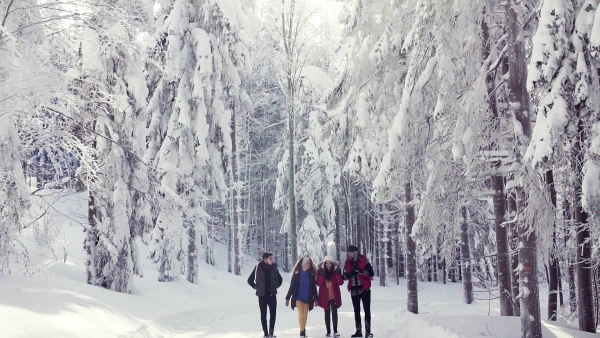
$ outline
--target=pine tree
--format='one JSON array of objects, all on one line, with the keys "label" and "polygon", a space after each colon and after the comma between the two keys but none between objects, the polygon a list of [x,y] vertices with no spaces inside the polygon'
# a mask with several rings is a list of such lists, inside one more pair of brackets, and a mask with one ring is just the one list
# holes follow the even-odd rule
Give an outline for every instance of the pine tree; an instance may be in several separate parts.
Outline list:
[{"label": "pine tree", "polygon": [[[226,5],[218,1],[199,1],[192,3],[179,0],[162,2],[157,18],[156,42],[153,53],[158,67],[150,73],[151,90],[148,108],[152,115],[149,124],[149,149],[146,157],[152,161],[158,175],[161,204],[153,234],[153,258],[159,267],[159,280],[164,281],[176,280],[181,272],[185,254],[184,241],[188,241],[187,252],[189,265],[186,270],[188,281],[196,283],[198,270],[197,249],[198,233],[208,221],[204,201],[211,196],[224,204],[229,190],[233,192],[230,201],[234,203],[227,213],[234,222],[231,234],[237,234],[230,242],[235,245],[234,256],[239,257],[240,208],[238,195],[240,183],[237,156],[234,145],[236,109],[244,107],[244,93],[240,90],[241,80],[239,72],[245,68],[247,52],[242,42],[244,18],[238,2],[234,3],[234,13],[221,8]],[[235,258],[235,272],[239,274],[240,263],[239,258]]]},{"label": "pine tree", "polygon": [[147,191],[146,165],[141,159],[144,148],[138,141],[144,138],[143,120],[145,112],[146,86],[142,70],[144,66],[138,60],[139,51],[134,43],[137,32],[126,14],[135,13],[143,6],[139,3],[117,3],[111,8],[100,3],[91,6],[92,19],[86,22],[87,26],[83,33],[86,38],[82,44],[78,92],[84,98],[91,99],[81,111],[92,115],[82,117],[92,120],[93,146],[98,167],[92,168],[96,175],[88,183],[90,201],[88,235],[84,245],[88,253],[88,266],[93,272],[88,271],[88,283],[121,292],[132,293],[132,277],[137,253],[133,234],[140,234],[142,229],[148,225],[137,221],[144,220],[149,221],[149,215],[143,215],[143,209],[134,214],[135,204],[131,186],[139,192]]}]

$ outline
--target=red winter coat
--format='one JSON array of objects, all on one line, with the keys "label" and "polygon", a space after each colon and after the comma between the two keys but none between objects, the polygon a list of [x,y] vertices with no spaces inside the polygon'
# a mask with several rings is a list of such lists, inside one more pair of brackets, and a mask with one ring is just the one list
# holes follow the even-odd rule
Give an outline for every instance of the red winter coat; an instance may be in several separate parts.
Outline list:
[{"label": "red winter coat", "polygon": [[[364,290],[370,290],[371,284],[371,277],[360,273],[358,276],[362,284]],[[362,271],[365,270],[368,262],[366,257],[363,255],[358,256],[357,268]],[[345,271],[352,271],[353,269],[352,262],[346,259],[345,264]],[[348,290],[352,289],[351,288],[351,281],[349,280],[347,284]]]},{"label": "red winter coat", "polygon": [[[317,275],[317,286],[319,286],[319,290],[318,305],[326,310],[330,309],[329,308],[329,301],[327,284],[327,280],[325,276],[321,275],[324,271],[324,268],[319,268]],[[335,268],[332,272],[331,280],[334,299],[337,308],[341,307],[342,303],[341,296],[340,287],[344,282],[341,273],[335,271]]]}]

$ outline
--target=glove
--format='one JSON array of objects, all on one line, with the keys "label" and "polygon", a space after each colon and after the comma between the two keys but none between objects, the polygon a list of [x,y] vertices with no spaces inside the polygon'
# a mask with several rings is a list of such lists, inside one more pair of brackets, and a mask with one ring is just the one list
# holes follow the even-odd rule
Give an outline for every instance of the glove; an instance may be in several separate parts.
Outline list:
[{"label": "glove", "polygon": [[357,274],[357,271],[353,270],[346,273],[346,278],[349,279]]},{"label": "glove", "polygon": [[319,275],[324,277],[326,276],[326,272],[325,269],[321,269],[319,273]]},{"label": "glove", "polygon": [[286,307],[289,306],[289,300],[286,299],[285,305]]}]

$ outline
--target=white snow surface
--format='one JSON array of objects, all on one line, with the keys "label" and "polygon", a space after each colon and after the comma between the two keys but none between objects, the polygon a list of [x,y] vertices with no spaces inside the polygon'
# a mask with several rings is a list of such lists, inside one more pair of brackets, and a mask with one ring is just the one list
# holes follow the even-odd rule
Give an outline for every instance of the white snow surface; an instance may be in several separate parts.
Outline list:
[{"label": "white snow surface", "polygon": [[[20,240],[28,249],[32,261],[28,270],[33,276],[23,276],[24,270],[15,270],[15,275],[0,277],[0,337],[146,337],[192,337],[217,338],[261,337],[258,303],[253,291],[245,282],[254,264],[245,265],[241,277],[226,272],[227,266],[225,246],[219,244],[215,249],[216,267],[200,263],[199,284],[190,284],[182,277],[177,282],[157,283],[154,264],[146,258],[149,250],[145,244],[139,243],[145,277],[134,276],[132,294],[124,294],[85,284],[85,275],[82,225],[85,221],[86,211],[85,193],[59,197],[57,193],[45,193],[47,202],[52,202],[49,212],[61,235],[60,245],[68,247],[67,260],[63,262],[62,250],[58,251],[58,261],[39,248],[33,237],[33,226],[23,231]],[[489,302],[478,300],[470,306],[462,303],[462,284],[419,283],[419,315],[406,312],[406,284],[403,278],[398,285],[390,279],[388,287],[380,287],[375,279],[372,291],[372,324],[375,337],[388,338],[417,337],[520,337],[520,319],[516,317],[500,317],[498,300]],[[290,275],[283,273],[284,283],[279,292],[276,334],[279,338],[298,337],[297,313],[284,306],[284,297],[289,285]],[[353,315],[350,297],[344,285],[339,328],[342,337],[348,337],[354,330]],[[543,337],[596,337],[592,334],[576,331],[571,325],[543,322]],[[324,336],[323,310],[318,308],[309,313],[307,331],[310,337]],[[41,197],[31,197],[35,205],[40,205]],[[542,314],[546,313],[544,306],[546,301],[542,298]]]}]

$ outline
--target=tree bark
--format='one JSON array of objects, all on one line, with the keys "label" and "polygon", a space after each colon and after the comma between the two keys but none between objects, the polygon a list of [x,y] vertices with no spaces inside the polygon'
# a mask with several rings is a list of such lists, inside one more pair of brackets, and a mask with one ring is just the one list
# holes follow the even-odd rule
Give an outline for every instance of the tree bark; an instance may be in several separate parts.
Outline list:
[{"label": "tree bark", "polygon": [[498,265],[497,269],[501,316],[513,316],[513,308],[511,298],[511,276],[508,239],[506,226],[504,225],[506,208],[504,189],[504,180],[503,176],[497,175],[492,175],[492,185],[494,193],[493,199],[497,252],[498,252],[497,259]]},{"label": "tree bark", "polygon": [[464,298],[464,302],[467,304],[471,304],[474,299],[473,295],[472,272],[469,242],[467,210],[466,206],[462,206],[460,212],[461,212],[460,227],[460,252],[462,267],[463,288]]},{"label": "tree bark", "polygon": [[411,235],[413,226],[416,220],[412,194],[412,187],[411,183],[406,183],[404,189],[405,216],[406,226],[406,245],[407,267],[407,310],[412,313],[418,314],[418,300],[417,277],[416,245],[416,244]]},{"label": "tree bark", "polygon": [[433,281],[436,282],[438,281],[438,258],[435,254],[433,257]]},{"label": "tree bark", "polygon": [[[517,254],[519,242],[517,229],[518,227],[517,223],[512,223],[507,227],[509,246],[511,288],[511,303],[513,307],[512,310],[513,316],[520,316],[520,303],[518,299],[519,289],[519,280],[517,272],[519,262]],[[516,217],[517,211],[516,197],[513,191],[507,194],[507,208],[509,217],[512,219]]]},{"label": "tree bark", "polygon": [[190,283],[198,283],[198,250],[196,232],[195,224],[191,220],[186,220],[188,232],[188,252],[187,256],[188,260],[187,279]]},{"label": "tree bark", "polygon": [[[520,240],[519,263],[522,268],[519,273],[520,289],[522,297],[520,299],[521,321],[521,334],[523,338],[535,338],[542,337],[539,295],[539,288],[537,278],[537,235],[533,225],[527,224],[522,216],[527,205],[526,194],[522,187],[517,187],[517,212],[519,216],[519,236]],[[517,134],[521,137],[521,145],[527,145],[532,135],[532,130],[530,116],[530,99],[526,87],[527,70],[523,31],[516,9],[520,7],[512,0],[508,0],[505,7],[506,13],[506,27],[510,46],[508,54],[508,62],[509,72],[508,83],[510,106],[516,121],[515,126]],[[534,180],[526,174],[522,178],[526,180]]]},{"label": "tree bark", "polygon": [[583,331],[595,333],[596,329],[594,314],[594,306],[593,302],[594,296],[592,278],[592,271],[590,233],[588,222],[588,215],[583,209],[581,201],[584,153],[582,147],[585,143],[584,125],[581,117],[578,122],[577,133],[572,149],[572,167],[575,174],[573,210],[574,212],[574,225],[576,233],[576,241],[577,245],[576,256],[577,292],[579,323],[579,329]]},{"label": "tree bark", "polygon": [[95,265],[97,237],[96,220],[95,198],[91,190],[88,190],[88,226],[86,229],[86,235],[84,243],[84,247],[86,252],[86,278],[87,284],[96,285],[96,267]]},{"label": "tree bark", "polygon": [[[556,258],[556,225],[555,223],[551,226],[553,227],[552,240],[552,246],[548,268],[548,281],[549,285],[548,306],[548,320],[553,321],[557,321],[557,316],[558,304],[557,300],[558,292],[558,261]],[[556,210],[556,191],[554,183],[553,173],[552,169],[545,172],[545,181],[550,193],[551,200]]]},{"label": "tree bark", "polygon": [[[501,316],[513,316],[510,288],[510,261],[508,253],[507,228],[502,225],[505,220],[506,205],[504,191],[504,176],[497,174],[491,176],[493,192],[493,204],[494,210],[497,254],[497,268],[499,292]],[[500,130],[500,115],[498,109],[495,92],[496,84],[494,73],[488,72],[486,79],[486,91],[488,95],[488,102],[492,115],[493,126],[495,130]],[[490,55],[490,43],[489,28],[485,19],[481,21],[482,34],[482,57],[485,61]],[[494,161],[493,164],[498,174],[501,165],[501,161]],[[484,7],[484,18],[486,10]]]},{"label": "tree bark", "polygon": [[443,258],[442,265],[442,272],[443,284],[445,284],[447,283],[446,268],[446,258]]},{"label": "tree bark", "polygon": [[379,268],[380,286],[387,286],[387,267],[385,253],[385,248],[387,243],[386,234],[385,228],[387,227],[388,218],[388,214],[386,206],[382,204],[381,210],[382,208],[382,221],[379,226],[380,230],[379,235],[380,244],[379,255],[380,255],[379,260]]},{"label": "tree bark", "polygon": [[338,262],[342,261],[341,260],[341,256],[340,254],[341,248],[340,235],[341,221],[342,217],[340,217],[340,214],[341,208],[339,208],[339,201],[340,197],[338,196],[335,201],[335,228],[334,233],[335,253],[335,257]]},{"label": "tree bark", "polygon": [[[567,272],[569,288],[569,304],[571,313],[575,313],[577,310],[577,295],[575,281],[575,265],[573,261],[573,256],[571,252],[567,251]],[[564,214],[564,220],[569,223],[573,225],[573,215],[570,203],[568,200],[564,200],[563,208]],[[570,236],[570,230],[567,228],[564,235],[565,246],[568,248],[568,244]]]},{"label": "tree bark", "polygon": [[[523,224],[523,222],[519,222],[519,227],[518,227],[520,243],[519,256],[519,263],[522,267],[519,271],[519,276],[521,323],[521,332],[523,338],[533,338],[542,337],[541,330],[541,320],[537,274],[538,269],[537,264],[537,250],[536,246],[537,240],[537,235],[535,231],[530,231],[529,226]],[[522,188],[517,187],[517,210],[518,214],[522,214],[527,204],[525,193]]]}]

